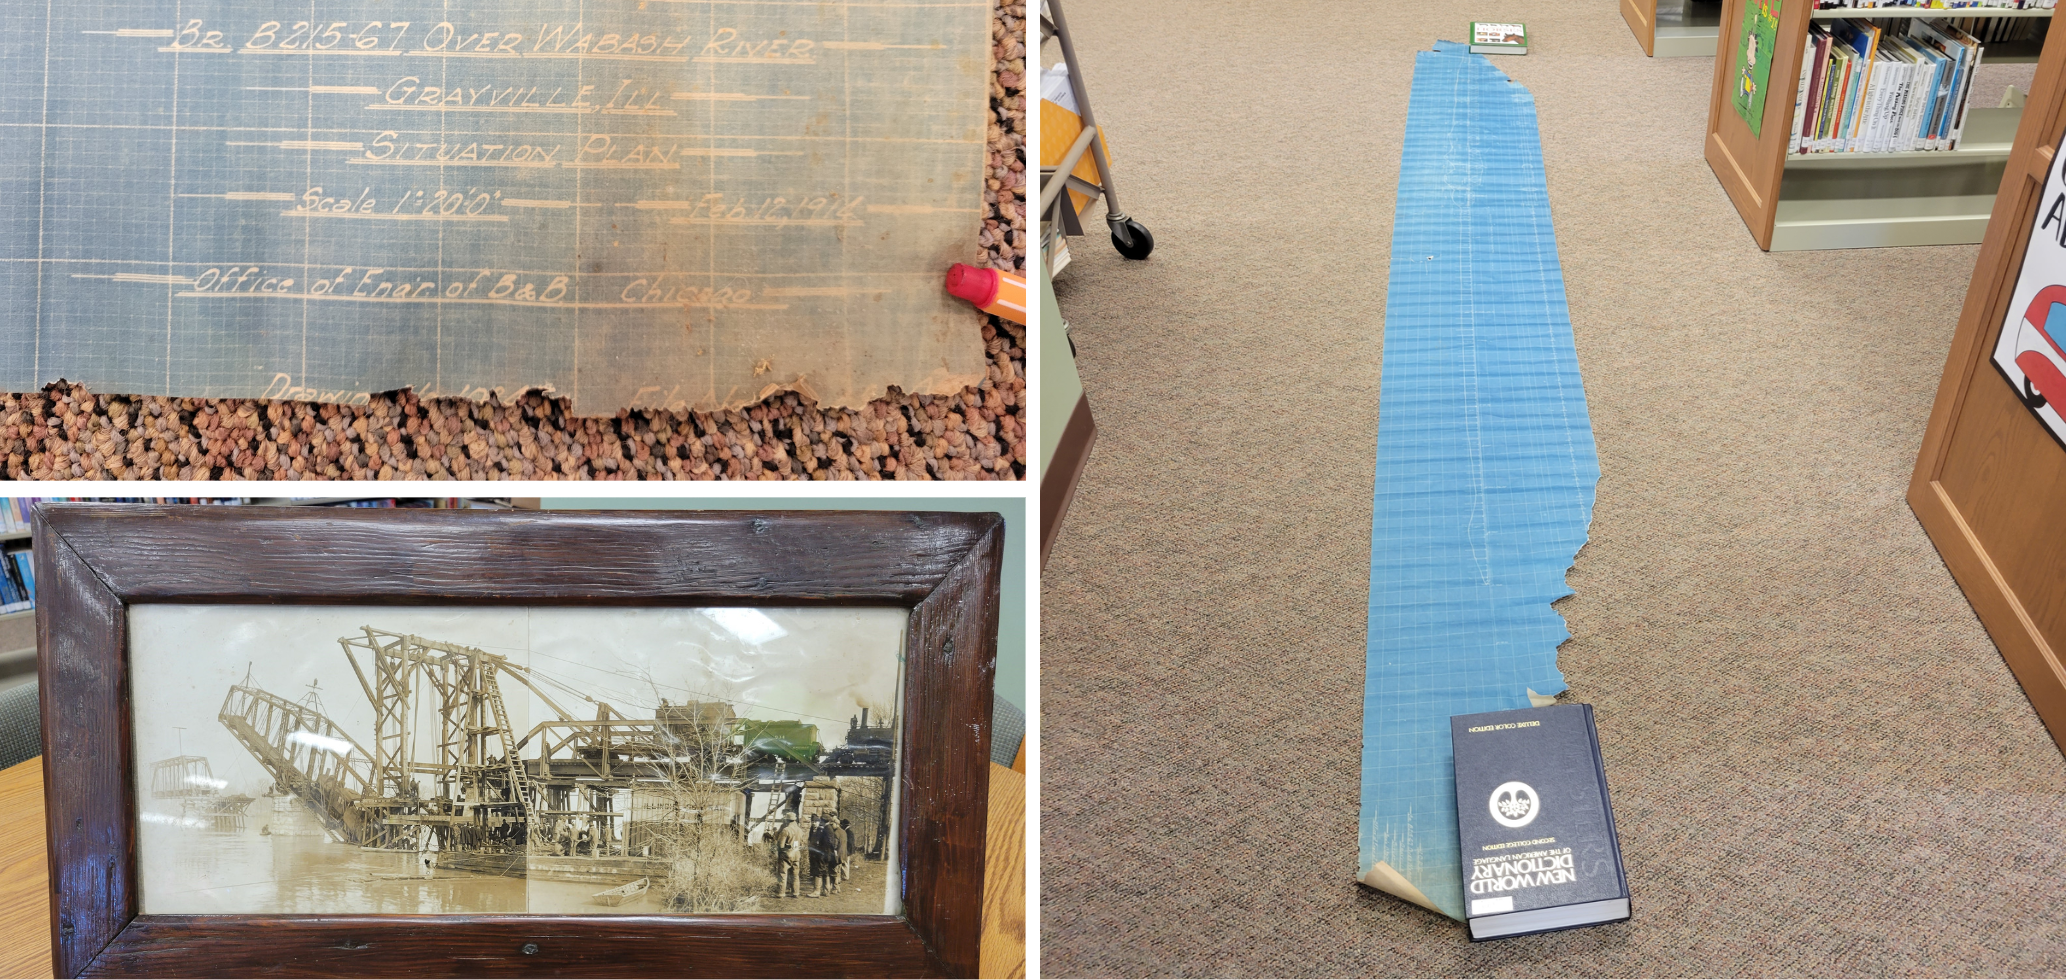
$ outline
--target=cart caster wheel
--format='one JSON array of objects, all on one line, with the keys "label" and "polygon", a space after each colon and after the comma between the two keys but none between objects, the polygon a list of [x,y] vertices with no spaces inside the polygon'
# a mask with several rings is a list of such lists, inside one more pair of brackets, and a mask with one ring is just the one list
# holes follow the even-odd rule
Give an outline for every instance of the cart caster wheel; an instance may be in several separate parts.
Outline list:
[{"label": "cart caster wheel", "polygon": [[1128,218],[1112,226],[1112,239],[1115,249],[1125,258],[1135,260],[1145,260],[1154,248],[1154,239],[1147,229],[1135,220]]}]

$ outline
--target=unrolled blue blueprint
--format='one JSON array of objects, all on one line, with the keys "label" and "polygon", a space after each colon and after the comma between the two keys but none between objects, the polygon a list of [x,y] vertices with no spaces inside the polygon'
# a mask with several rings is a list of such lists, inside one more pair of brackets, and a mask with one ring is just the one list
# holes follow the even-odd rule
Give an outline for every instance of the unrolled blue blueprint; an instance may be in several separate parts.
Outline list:
[{"label": "unrolled blue blueprint", "polygon": [[984,211],[990,0],[891,3],[860,0],[393,0],[351,4],[241,0],[113,0],[55,5],[14,0],[0,53],[0,390],[29,390],[65,378],[100,392],[358,402],[389,388],[478,399],[539,387],[573,399],[576,412],[736,406],[791,388],[831,405],[860,405],[895,384],[910,392],[953,391],[986,369],[977,315],[939,285],[950,263],[974,260]]},{"label": "unrolled blue blueprint", "polygon": [[1417,54],[1399,181],[1384,335],[1373,527],[1358,880],[1459,919],[1464,917],[1448,718],[1453,715],[1524,707],[1565,690],[1555,651],[1571,635],[1550,603],[1571,593],[1563,578],[1586,538],[1599,471],[1554,238],[1532,94],[1463,46],[1439,41],[1435,51]]}]

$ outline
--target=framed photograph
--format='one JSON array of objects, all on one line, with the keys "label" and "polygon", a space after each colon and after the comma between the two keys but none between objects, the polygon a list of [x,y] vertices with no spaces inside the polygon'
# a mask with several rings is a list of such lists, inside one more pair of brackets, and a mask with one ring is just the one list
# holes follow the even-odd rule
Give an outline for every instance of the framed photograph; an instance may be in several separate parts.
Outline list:
[{"label": "framed photograph", "polygon": [[158,604],[130,610],[131,731],[137,774],[137,853],[139,914],[643,914],[647,913],[894,914],[899,911],[894,839],[897,696],[908,612],[893,607],[699,608],[253,606]]},{"label": "framed photograph", "polygon": [[38,510],[36,541],[53,913],[53,964],[58,975],[456,975],[669,976],[974,975],[977,968],[1002,522],[996,515],[843,512],[606,514],[147,507],[64,504]]}]

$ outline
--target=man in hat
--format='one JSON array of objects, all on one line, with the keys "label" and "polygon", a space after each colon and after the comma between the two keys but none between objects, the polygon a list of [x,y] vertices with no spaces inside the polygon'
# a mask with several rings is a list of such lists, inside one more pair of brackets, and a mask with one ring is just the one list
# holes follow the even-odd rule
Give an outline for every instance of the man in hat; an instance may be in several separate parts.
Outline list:
[{"label": "man in hat", "polygon": [[835,854],[830,827],[823,817],[814,817],[810,838],[810,870],[813,887],[812,897],[828,897],[837,890],[833,868],[835,860]]},{"label": "man in hat", "polygon": [[856,837],[849,820],[841,817],[838,821],[839,832],[844,844],[843,856],[844,864],[843,874],[848,880],[852,878],[856,861]]},{"label": "man in hat", "polygon": [[806,835],[797,821],[784,821],[782,829],[773,839],[776,858],[777,897],[800,897],[799,875],[807,846]]},{"label": "man in hat", "polygon": [[845,833],[833,817],[826,817],[824,823],[828,844],[829,876],[834,892],[838,891],[842,882],[847,878],[846,858],[847,850]]}]

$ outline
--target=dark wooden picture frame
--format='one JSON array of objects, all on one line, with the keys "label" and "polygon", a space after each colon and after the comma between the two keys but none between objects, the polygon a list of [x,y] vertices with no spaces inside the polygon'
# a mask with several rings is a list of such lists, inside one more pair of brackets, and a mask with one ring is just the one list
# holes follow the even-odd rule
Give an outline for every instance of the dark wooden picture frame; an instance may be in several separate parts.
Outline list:
[{"label": "dark wooden picture frame", "polygon": [[[977,971],[988,798],[990,730],[1004,524],[995,514],[852,512],[490,512],[48,504],[34,518],[54,970],[58,976],[921,976],[973,976]],[[866,605],[908,608],[897,824],[902,915],[302,915],[178,916],[138,914],[135,787],[128,672],[128,608],[143,603],[554,606]]]}]

